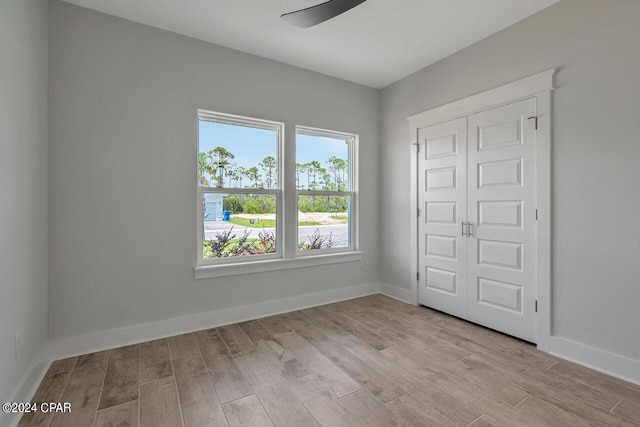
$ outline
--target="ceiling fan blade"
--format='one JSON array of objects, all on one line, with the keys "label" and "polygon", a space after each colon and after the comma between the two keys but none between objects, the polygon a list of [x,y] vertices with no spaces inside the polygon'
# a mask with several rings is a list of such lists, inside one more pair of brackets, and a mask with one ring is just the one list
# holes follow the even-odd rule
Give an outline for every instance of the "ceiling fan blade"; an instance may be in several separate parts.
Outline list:
[{"label": "ceiling fan blade", "polygon": [[341,14],[364,2],[365,0],[330,0],[323,3],[304,9],[289,13],[283,14],[281,17],[289,23],[302,28],[307,28],[323,22]]}]

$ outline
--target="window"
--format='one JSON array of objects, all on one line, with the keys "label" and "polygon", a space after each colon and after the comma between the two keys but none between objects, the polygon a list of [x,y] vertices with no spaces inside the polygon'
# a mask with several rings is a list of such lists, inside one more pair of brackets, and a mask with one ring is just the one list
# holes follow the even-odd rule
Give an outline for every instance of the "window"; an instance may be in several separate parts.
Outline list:
[{"label": "window", "polygon": [[280,227],[281,221],[280,158],[283,130],[283,124],[201,111],[199,115],[198,128],[198,186],[201,205],[199,211],[200,219],[199,258],[200,264],[233,262],[237,260],[279,258],[281,253],[281,240]]},{"label": "window", "polygon": [[296,134],[296,180],[298,215],[298,252],[321,251],[341,251],[354,249],[352,222],[354,202],[352,164],[355,136],[335,132],[323,131],[308,128],[298,127]]},{"label": "window", "polygon": [[[237,274],[237,263],[242,262],[248,272],[358,260],[361,254],[357,250],[355,215],[356,195],[354,164],[357,136],[335,132],[300,127],[296,128],[296,140],[288,142],[288,149],[295,152],[295,168],[290,156],[291,167],[287,170],[284,165],[284,124],[280,123],[204,111],[198,111],[198,264],[195,277],[213,277],[223,275]],[[311,255],[327,255],[319,258]],[[251,261],[274,261],[255,263]]]}]

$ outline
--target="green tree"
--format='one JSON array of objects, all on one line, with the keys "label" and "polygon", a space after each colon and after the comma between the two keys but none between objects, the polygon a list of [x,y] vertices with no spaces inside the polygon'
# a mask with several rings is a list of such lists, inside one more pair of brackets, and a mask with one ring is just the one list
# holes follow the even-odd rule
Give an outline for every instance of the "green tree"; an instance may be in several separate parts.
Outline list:
[{"label": "green tree", "polygon": [[267,188],[271,189],[273,184],[278,184],[274,182],[274,178],[276,166],[276,159],[271,156],[266,156],[263,160],[259,165],[263,168],[265,172]]},{"label": "green tree", "polygon": [[300,175],[302,171],[303,165],[300,163],[296,163],[296,189],[301,189],[300,179]]},{"label": "green tree", "polygon": [[308,188],[314,190],[316,189],[317,185],[317,181],[318,171],[321,167],[321,165],[318,161],[314,160],[305,164],[307,174],[308,178]]},{"label": "green tree", "polygon": [[219,146],[207,152],[207,159],[217,186],[222,188],[225,174],[230,165],[230,160],[236,158],[233,154],[225,148]]},{"label": "green tree", "polygon": [[[307,189],[311,188],[310,187],[310,177],[308,168],[308,164],[298,164],[300,163],[296,164],[300,167],[297,168],[298,174],[306,174],[307,176]],[[303,189],[304,187],[301,183],[300,185],[300,189]]]},{"label": "green tree", "polygon": [[210,183],[208,178],[213,172],[207,160],[207,154],[203,152],[200,152],[198,158],[198,179],[201,186],[209,187]]},{"label": "green tree", "polygon": [[246,175],[253,183],[253,187],[255,188],[259,188],[260,186],[261,174],[260,176],[258,168],[254,166],[246,170]]},{"label": "green tree", "polygon": [[333,175],[336,188],[338,190],[346,189],[345,176],[348,169],[348,162],[345,160],[335,156],[331,156],[326,163],[329,165],[329,170]]},{"label": "green tree", "polygon": [[223,210],[228,211],[234,214],[241,213],[243,212],[243,202],[240,197],[241,195],[232,194],[224,197],[223,200]]},{"label": "green tree", "polygon": [[320,167],[317,172],[318,172],[320,182],[323,190],[331,190],[331,177],[326,168],[322,167]]},{"label": "green tree", "polygon": [[247,169],[242,166],[238,166],[234,169],[234,173],[237,181],[237,186],[242,189],[242,180],[246,175],[246,170]]},{"label": "green tree", "polygon": [[226,175],[228,179],[228,187],[233,187],[234,183],[237,183],[239,178],[237,172],[238,167],[235,163],[231,163],[228,167],[226,173]]}]

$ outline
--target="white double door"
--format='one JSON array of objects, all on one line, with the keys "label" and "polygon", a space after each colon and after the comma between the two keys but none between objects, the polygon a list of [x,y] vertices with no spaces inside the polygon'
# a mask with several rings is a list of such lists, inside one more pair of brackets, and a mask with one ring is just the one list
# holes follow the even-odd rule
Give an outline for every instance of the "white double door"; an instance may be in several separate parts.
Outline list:
[{"label": "white double door", "polygon": [[535,303],[536,297],[536,97],[418,130],[419,248],[419,300],[421,304],[532,342],[536,341]]}]

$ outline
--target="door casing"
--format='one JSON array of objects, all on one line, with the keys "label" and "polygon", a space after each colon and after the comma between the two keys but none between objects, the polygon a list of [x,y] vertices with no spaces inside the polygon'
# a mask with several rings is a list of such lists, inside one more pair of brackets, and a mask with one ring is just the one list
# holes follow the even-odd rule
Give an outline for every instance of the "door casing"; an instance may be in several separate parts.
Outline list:
[{"label": "door casing", "polygon": [[536,201],[538,213],[537,230],[537,264],[536,268],[537,290],[536,340],[538,349],[549,352],[552,332],[551,313],[551,229],[552,225],[551,196],[551,145],[553,80],[555,68],[547,71],[408,117],[411,149],[411,223],[410,236],[411,270],[413,303],[418,305],[418,155],[416,150],[418,139],[418,129],[453,120],[522,100],[536,97],[538,106],[537,125],[536,183],[537,191]]}]

